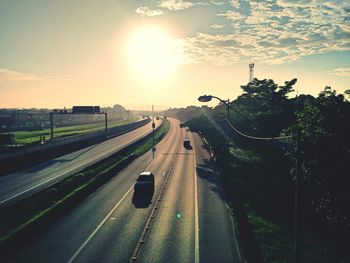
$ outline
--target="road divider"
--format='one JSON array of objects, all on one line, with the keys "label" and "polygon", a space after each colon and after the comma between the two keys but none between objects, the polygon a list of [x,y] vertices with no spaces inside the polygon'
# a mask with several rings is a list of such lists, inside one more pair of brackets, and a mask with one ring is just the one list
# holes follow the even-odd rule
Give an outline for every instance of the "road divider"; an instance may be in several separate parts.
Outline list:
[{"label": "road divider", "polygon": [[[35,194],[24,199],[13,205],[0,210],[0,258],[6,258],[21,246],[21,245],[37,233],[41,232],[49,225],[72,209],[85,198],[99,188],[135,159],[151,149],[152,149],[152,134],[149,135],[118,152],[79,172],[74,174],[59,182]],[[170,125],[168,121],[164,120],[162,124],[155,131],[155,142],[158,143],[166,134],[169,130]]]}]

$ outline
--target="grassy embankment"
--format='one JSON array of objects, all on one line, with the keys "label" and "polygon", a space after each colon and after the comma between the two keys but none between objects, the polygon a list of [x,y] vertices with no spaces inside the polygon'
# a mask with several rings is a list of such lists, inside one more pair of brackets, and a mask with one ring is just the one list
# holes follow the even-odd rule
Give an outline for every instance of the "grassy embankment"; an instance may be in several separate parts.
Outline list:
[{"label": "grassy embankment", "polygon": [[[293,235],[294,221],[294,186],[290,170],[291,166],[296,164],[290,162],[281,150],[268,145],[261,145],[258,147],[241,147],[234,145],[230,150],[229,156],[219,164],[222,180],[229,195],[236,196],[243,205],[247,213],[248,219],[250,225],[261,252],[262,256],[264,262],[272,262],[281,263],[294,262],[294,239]],[[304,226],[304,261],[312,263],[331,262],[345,262],[335,251],[331,244],[326,243],[308,232],[306,226]]]},{"label": "grassy embankment", "polygon": [[[68,136],[86,133],[93,132],[101,130],[104,130],[105,126],[104,120],[103,122],[91,124],[71,125],[73,126],[59,127],[54,129],[54,136],[55,138],[64,136]],[[45,130],[31,131],[18,131],[14,132],[16,143],[21,144],[28,144],[39,141],[41,136],[45,136],[47,141],[50,137],[50,129],[43,129]],[[119,126],[130,123],[136,120],[137,117],[122,121],[116,121],[108,122],[108,127],[111,128]]]},{"label": "grassy embankment", "polygon": [[[28,237],[39,231],[44,225],[48,224],[65,213],[71,208],[114,176],[123,168],[136,158],[145,153],[152,148],[152,136],[148,136],[138,142],[115,154],[49,187],[40,192],[33,195],[0,212],[0,247],[4,246],[10,248],[14,244],[22,242]],[[169,130],[170,124],[166,119],[160,128],[156,131],[155,138],[157,144],[166,134]]]}]

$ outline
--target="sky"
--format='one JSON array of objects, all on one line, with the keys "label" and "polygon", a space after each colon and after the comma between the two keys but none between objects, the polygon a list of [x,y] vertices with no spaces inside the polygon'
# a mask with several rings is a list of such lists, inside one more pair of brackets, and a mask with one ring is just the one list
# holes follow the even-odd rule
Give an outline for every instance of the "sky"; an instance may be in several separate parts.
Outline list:
[{"label": "sky", "polygon": [[[295,87],[299,94],[317,95],[326,86],[330,86],[340,94],[350,87],[350,1],[300,0],[260,0],[256,1],[234,0],[188,1],[172,0],[139,1],[107,0],[0,0],[0,108],[69,108],[75,105],[91,105],[110,106],[121,103],[127,109],[150,110],[152,103],[158,111],[171,107],[185,107],[189,105],[201,105],[197,100],[198,96],[208,94],[233,100],[243,92],[240,86],[249,83],[249,63],[254,63],[254,77],[261,79],[272,79],[280,85],[294,78],[299,79]],[[209,106],[216,105],[212,101]]]}]

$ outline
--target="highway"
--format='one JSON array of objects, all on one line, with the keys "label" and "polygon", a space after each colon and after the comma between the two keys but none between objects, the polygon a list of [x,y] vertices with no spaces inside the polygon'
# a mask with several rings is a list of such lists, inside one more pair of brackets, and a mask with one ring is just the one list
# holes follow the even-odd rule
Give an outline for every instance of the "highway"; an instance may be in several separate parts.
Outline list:
[{"label": "highway", "polygon": [[[122,149],[136,141],[144,137],[152,131],[151,123],[121,135],[102,142],[59,157],[19,172],[9,174],[0,177],[0,208],[8,206],[12,204],[65,178],[72,174],[81,170],[101,160]],[[161,121],[155,121],[156,127],[161,124]]]},{"label": "highway", "polygon": [[[179,127],[179,121],[170,118],[171,124],[170,131],[158,146],[154,160],[150,151],[137,159],[120,172],[107,183],[88,197],[80,204],[31,240],[7,261],[10,262],[150,262],[154,263],[161,262],[195,262],[240,262],[240,258],[229,209],[226,204],[223,192],[213,163],[203,145],[202,139],[196,134]],[[155,176],[155,189],[153,194],[147,197],[138,195],[134,192],[133,187],[135,180],[141,171],[151,171]],[[184,139],[190,139],[193,148],[185,149],[182,144]]]}]

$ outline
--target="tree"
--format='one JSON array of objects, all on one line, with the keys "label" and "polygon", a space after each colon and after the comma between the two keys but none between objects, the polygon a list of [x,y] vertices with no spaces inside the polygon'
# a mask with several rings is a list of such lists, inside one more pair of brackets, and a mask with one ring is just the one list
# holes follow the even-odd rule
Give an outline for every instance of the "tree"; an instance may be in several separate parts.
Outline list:
[{"label": "tree", "polygon": [[289,126],[293,120],[293,114],[294,110],[293,101],[288,98],[288,94],[293,91],[293,86],[297,82],[297,78],[290,81],[286,81],[283,86],[278,86],[272,79],[266,80],[267,79],[261,80],[255,79],[247,85],[240,86],[243,90],[243,94],[237,98],[237,99],[234,103],[237,108],[248,116],[250,121],[253,125],[253,131],[256,135],[265,136],[275,136],[279,135],[281,131]]},{"label": "tree", "polygon": [[348,165],[350,162],[350,158],[349,154],[350,150],[350,127],[349,123],[350,117],[350,103],[345,100],[343,95],[337,95],[336,92],[327,86],[316,98],[311,97],[303,98],[303,105],[305,106],[296,113],[297,123],[302,132],[302,146],[303,173],[306,183],[306,192],[309,207],[308,211],[321,221],[332,227],[344,228],[350,218],[348,203],[350,199],[348,188],[350,180],[348,173]]}]

